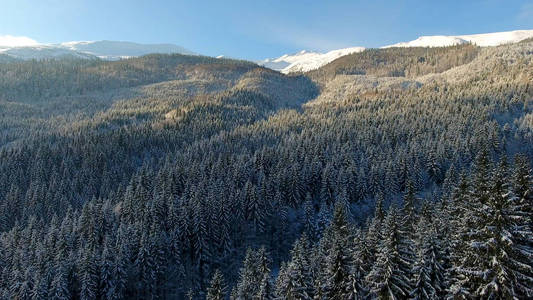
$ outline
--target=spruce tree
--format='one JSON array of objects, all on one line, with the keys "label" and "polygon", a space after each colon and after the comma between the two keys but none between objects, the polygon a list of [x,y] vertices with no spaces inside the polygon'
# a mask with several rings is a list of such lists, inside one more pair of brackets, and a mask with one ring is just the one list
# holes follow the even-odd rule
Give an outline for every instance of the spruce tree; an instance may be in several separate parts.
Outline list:
[{"label": "spruce tree", "polygon": [[[517,224],[515,228],[517,248],[521,250],[521,255],[525,260],[529,260],[529,266],[533,268],[533,234],[529,234],[533,231],[533,179],[527,157],[520,155],[516,155],[514,162],[514,168],[512,177],[513,203],[519,215],[517,219]],[[520,297],[533,297],[533,291],[531,290],[533,274],[533,269],[527,270],[523,270],[523,277],[519,278],[518,285],[518,292]]]},{"label": "spruce tree", "polygon": [[252,299],[253,296],[258,294],[259,288],[262,280],[264,276],[269,270],[267,266],[268,262],[265,256],[264,249],[255,251],[250,248],[246,251],[246,255],[239,273],[239,279],[236,288],[236,293],[237,299]]},{"label": "spruce tree", "polygon": [[445,271],[442,266],[443,255],[441,245],[437,235],[437,230],[433,224],[425,216],[421,216],[416,228],[417,240],[417,254],[414,267],[414,284],[413,289],[410,294],[413,299],[436,299],[441,297],[445,288]]},{"label": "spruce tree", "polygon": [[87,299],[93,299],[97,297],[98,289],[98,285],[99,279],[97,267],[98,267],[97,259],[93,251],[89,248],[85,248],[82,253],[80,265],[80,279],[81,283],[80,294],[80,299],[84,300]]},{"label": "spruce tree", "polygon": [[309,250],[311,246],[305,234],[296,241],[291,252],[291,259],[287,265],[285,270],[286,282],[282,283],[287,287],[290,287],[291,290],[288,294],[295,299],[312,299],[313,295],[313,277],[311,271],[310,253]]},{"label": "spruce tree", "polygon": [[107,299],[113,299],[113,294],[115,293],[116,285],[117,285],[114,270],[114,256],[113,258],[114,249],[109,246],[110,240],[109,242],[110,237],[107,237],[105,242],[100,261],[100,277],[99,292],[102,298]]},{"label": "spruce tree", "polygon": [[226,288],[223,276],[220,270],[216,270],[211,281],[210,286],[207,291],[207,293],[206,300],[224,300],[226,296]]},{"label": "spruce tree", "polygon": [[275,293],[274,288],[270,274],[266,273],[264,273],[263,277],[260,283],[259,289],[257,293],[254,298],[254,299],[259,300],[271,300],[275,299]]},{"label": "spruce tree", "polygon": [[324,236],[325,240],[329,238],[329,245],[326,256],[324,265],[321,276],[320,294],[329,299],[354,299],[362,296],[362,278],[359,277],[359,272],[356,273],[356,267],[354,264],[354,252],[353,237],[351,227],[346,218],[346,206],[339,202],[335,207],[334,217],[328,229],[328,234]]},{"label": "spruce tree", "polygon": [[457,273],[452,289],[456,294],[459,290],[463,294],[473,297],[494,298],[517,298],[521,295],[531,294],[531,261],[532,253],[531,248],[521,244],[523,238],[531,235],[522,207],[516,197],[513,197],[509,186],[506,163],[503,159],[498,168],[493,171],[489,183],[483,186],[490,191],[485,191],[477,187],[473,187],[471,210],[465,215],[468,219],[462,230],[463,234],[463,251],[456,267]]},{"label": "spruce tree", "polygon": [[[69,288],[68,275],[66,272],[66,266],[60,265],[57,269],[56,273],[54,277],[48,294],[55,299],[63,300],[72,299],[72,293]],[[82,293],[81,297],[85,297],[84,299],[91,299],[86,297],[85,296],[85,291],[87,290],[87,286],[83,280],[86,279],[82,276],[80,278],[82,286]],[[37,287],[34,291],[33,296],[38,299],[45,293]]]},{"label": "spruce tree", "polygon": [[482,212],[482,223],[475,236],[480,237],[471,244],[475,251],[481,252],[481,269],[483,276],[477,285],[476,294],[490,299],[497,298],[505,299],[510,298],[517,298],[521,295],[533,295],[533,279],[530,275],[533,267],[533,250],[525,245],[519,245],[522,238],[527,236],[531,240],[532,233],[528,228],[528,221],[517,198],[512,197],[508,184],[507,166],[504,158],[497,169],[493,172],[491,186],[490,197]]},{"label": "spruce tree", "polygon": [[411,287],[409,275],[405,270],[409,267],[410,262],[403,257],[400,251],[400,245],[401,235],[398,224],[399,220],[395,207],[390,207],[383,226],[383,238],[380,243],[377,256],[376,261],[371,270],[366,277],[370,290],[371,294],[378,299],[403,299],[408,297]]}]

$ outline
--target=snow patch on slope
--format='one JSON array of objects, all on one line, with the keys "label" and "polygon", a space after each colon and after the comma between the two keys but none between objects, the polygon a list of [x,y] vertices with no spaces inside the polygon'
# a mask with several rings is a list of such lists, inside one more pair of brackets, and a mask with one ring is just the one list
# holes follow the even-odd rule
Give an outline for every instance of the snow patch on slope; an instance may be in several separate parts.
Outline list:
[{"label": "snow patch on slope", "polygon": [[275,59],[267,59],[259,62],[259,64],[272,69],[277,70],[283,73],[300,72],[305,72],[320,68],[322,66],[340,57],[354,53],[361,52],[366,49],[362,47],[352,47],[343,49],[335,50],[325,53],[304,51],[291,55],[287,55],[287,54]]},{"label": "snow patch on slope", "polygon": [[471,43],[481,47],[487,47],[519,42],[525,39],[533,37],[533,30],[519,30],[515,31],[503,32],[469,35],[449,36],[438,35],[434,36],[422,36],[412,41],[399,43],[383,47],[383,48],[398,47],[443,47]]},{"label": "snow patch on slope", "polygon": [[33,40],[22,37],[15,39],[9,36],[0,36],[0,54],[6,55],[12,58],[25,60],[38,59],[62,58],[67,57],[89,59],[94,59],[98,58],[106,60],[116,60],[140,56],[153,53],[159,53],[168,54],[175,53],[192,55],[194,53],[182,47],[171,44],[139,44],[130,42],[110,41],[91,41],[69,42],[58,44],[39,44]]},{"label": "snow patch on slope", "polygon": [[175,53],[192,55],[196,54],[189,50],[179,46],[171,44],[140,44],[131,42],[117,41],[80,41],[76,42],[67,42],[59,44],[58,47],[69,49],[69,50],[81,52],[96,56],[103,59],[110,60],[116,60],[120,59],[140,56],[155,53],[170,54]]},{"label": "snow patch on slope", "polygon": [[29,60],[34,59],[38,60],[42,59],[59,58],[63,58],[68,57],[73,58],[96,59],[96,57],[92,55],[85,53],[62,48],[57,47],[49,45],[40,45],[36,46],[13,47],[7,48],[0,48],[0,54],[3,54],[15,59]]}]

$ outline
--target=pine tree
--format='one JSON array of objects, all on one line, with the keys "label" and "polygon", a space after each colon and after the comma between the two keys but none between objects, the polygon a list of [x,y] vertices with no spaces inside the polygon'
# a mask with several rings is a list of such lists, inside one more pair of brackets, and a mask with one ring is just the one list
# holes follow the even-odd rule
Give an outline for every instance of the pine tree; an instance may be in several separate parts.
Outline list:
[{"label": "pine tree", "polygon": [[313,241],[316,241],[317,237],[318,237],[316,224],[313,204],[312,199],[310,193],[306,193],[306,200],[303,205],[304,209],[304,224],[305,232],[309,238]]},{"label": "pine tree", "polygon": [[377,220],[380,224],[383,219],[384,219],[385,215],[383,206],[384,198],[383,193],[379,192],[376,197],[375,206],[374,217],[378,219]]},{"label": "pine tree", "polygon": [[507,182],[507,166],[504,159],[494,173],[492,178],[489,202],[484,207],[482,219],[483,223],[479,228],[479,239],[471,243],[475,251],[482,252],[481,261],[483,276],[478,286],[475,293],[490,299],[499,298],[504,299],[518,297],[520,291],[528,295],[533,295],[533,278],[528,276],[532,270],[533,249],[523,247],[519,243],[523,237],[527,237],[531,240],[532,233],[527,226],[527,220],[521,210],[520,204],[511,196]]},{"label": "pine tree", "polygon": [[513,186],[512,186],[515,197],[518,197],[518,202],[521,207],[521,211],[525,214],[525,217],[529,219],[528,221],[530,229],[533,231],[533,178],[530,167],[527,157],[520,155],[515,156],[513,179]]},{"label": "pine tree", "polygon": [[110,237],[105,238],[105,242],[101,257],[100,264],[100,278],[99,291],[103,299],[113,299],[113,295],[115,292],[116,286],[116,282],[114,270],[114,259],[113,255],[115,250],[109,246],[110,240],[109,242]]},{"label": "pine tree", "polygon": [[284,283],[285,289],[291,291],[285,291],[286,295],[294,298],[295,299],[312,299],[313,295],[313,277],[311,271],[310,255],[309,250],[311,246],[305,234],[296,241],[291,252],[291,261],[286,265],[285,274],[286,278]]},{"label": "pine tree", "polygon": [[531,271],[531,259],[533,253],[531,249],[520,244],[524,236],[532,236],[520,205],[510,192],[507,182],[508,177],[506,163],[503,159],[500,166],[494,170],[490,180],[484,187],[487,191],[482,190],[478,187],[473,187],[471,210],[466,215],[469,221],[464,223],[467,227],[463,229],[463,251],[457,266],[457,277],[452,288],[453,292],[462,291],[462,294],[482,297],[487,299],[500,298],[504,299],[513,298],[531,293],[531,285],[532,281],[529,275]]},{"label": "pine tree", "polygon": [[482,204],[486,204],[489,199],[490,195],[490,179],[491,161],[487,150],[482,150],[477,156],[473,168],[474,169],[473,176],[472,189],[471,193],[473,197],[475,197],[478,202]]},{"label": "pine tree", "polygon": [[80,274],[79,276],[81,283],[80,299],[84,300],[87,299],[93,299],[97,297],[99,279],[97,269],[98,263],[93,251],[86,247],[81,255],[80,270]]},{"label": "pine tree", "polygon": [[137,290],[140,295],[148,295],[152,293],[155,282],[154,262],[154,258],[152,254],[152,249],[148,234],[147,233],[143,233],[140,246],[135,262],[136,271],[138,275]]},{"label": "pine tree", "polygon": [[155,296],[164,296],[166,292],[165,287],[166,281],[167,267],[168,261],[167,257],[169,256],[167,249],[167,240],[165,232],[160,226],[160,222],[153,222],[150,229],[150,234],[149,239],[153,263],[154,291]]},{"label": "pine tree", "polygon": [[[60,265],[57,269],[56,273],[52,281],[50,291],[48,294],[55,299],[64,300],[71,299],[72,295],[69,287],[68,276],[66,268],[64,265]],[[37,291],[33,292],[34,298],[38,298],[43,295],[42,291]],[[82,282],[82,289],[84,286],[83,281]],[[80,277],[81,281],[84,277]],[[89,299],[88,297],[83,299]]]},{"label": "pine tree", "polygon": [[414,275],[412,271],[412,267],[414,263],[416,254],[415,253],[414,237],[417,222],[416,203],[417,199],[415,195],[414,185],[410,180],[407,184],[407,190],[403,200],[403,206],[401,210],[401,219],[399,229],[399,237],[398,252],[404,263],[397,265],[402,269],[401,271],[410,279],[408,284],[412,284],[412,280],[414,279]]},{"label": "pine tree", "polygon": [[471,297],[472,282],[465,266],[472,261],[472,252],[469,246],[471,235],[470,229],[475,227],[480,220],[475,212],[479,210],[481,205],[471,193],[471,184],[467,175],[463,172],[459,183],[453,192],[449,215],[451,219],[451,223],[453,230],[451,245],[452,252],[451,255],[452,267],[448,274],[450,281],[448,291],[448,296],[459,299],[467,299]]},{"label": "pine tree", "polygon": [[383,238],[379,246],[376,261],[366,278],[373,296],[379,299],[403,299],[408,297],[411,287],[409,274],[404,271],[411,263],[403,258],[400,251],[400,231],[398,227],[398,216],[395,208],[391,207],[385,219],[383,230]]},{"label": "pine tree", "polygon": [[[30,299],[34,300],[41,299],[46,299],[48,296],[47,283],[45,279],[40,274],[36,274],[36,277],[34,281],[34,285],[30,295]],[[59,281],[55,283],[53,291],[56,292],[58,297],[55,299],[69,299],[70,294],[68,289],[63,288],[67,286],[63,283],[59,283],[63,280],[59,280]]]},{"label": "pine tree", "polygon": [[295,295],[294,287],[294,283],[289,276],[288,264],[286,262],[282,262],[279,269],[275,284],[275,293],[278,299],[294,299]]},{"label": "pine tree", "polygon": [[[517,241],[515,241],[517,248],[524,252],[520,255],[526,260],[529,260],[529,266],[533,268],[531,254],[533,251],[533,234],[527,234],[533,232],[533,179],[527,157],[518,154],[515,158],[512,187],[514,196],[513,202],[517,215],[516,226],[514,231]],[[528,298],[533,297],[533,293],[531,290],[533,274],[533,269],[523,270],[523,276],[518,278],[517,287],[517,291],[520,297]]]},{"label": "pine tree", "polygon": [[345,299],[354,299],[353,294],[358,295],[356,290],[354,294],[351,290],[351,280],[350,276],[351,266],[351,259],[349,256],[347,249],[343,248],[342,243],[334,243],[327,258],[326,279],[322,288],[327,299],[334,299],[338,300]]},{"label": "pine tree", "polygon": [[261,281],[265,273],[261,271],[262,266],[263,264],[259,258],[257,252],[249,248],[246,253],[246,255],[239,273],[239,280],[237,284],[237,299],[252,299],[253,295],[257,295]]},{"label": "pine tree", "polygon": [[434,224],[430,223],[427,217],[422,216],[417,225],[417,255],[414,268],[414,287],[410,294],[413,299],[436,299],[441,296],[445,287],[444,276],[444,270],[441,263],[443,258],[441,250],[441,246],[437,237],[437,231]]},{"label": "pine tree", "polygon": [[341,204],[337,204],[335,210],[333,219],[328,229],[328,233],[322,238],[328,242],[320,241],[324,244],[329,244],[320,277],[321,277],[317,293],[329,299],[355,299],[362,296],[362,278],[359,277],[354,264],[354,252],[353,237],[350,226],[346,219],[345,205]]},{"label": "pine tree", "polygon": [[253,298],[256,300],[271,300],[275,299],[274,287],[272,283],[272,280],[269,273],[265,273],[260,283],[259,289],[256,296]]},{"label": "pine tree", "polygon": [[[123,298],[127,288],[127,267],[130,262],[129,257],[129,250],[127,244],[121,239],[117,239],[117,244],[115,248],[119,250],[118,251],[114,258],[113,267],[113,276],[115,279],[115,285],[110,299],[121,299]],[[121,232],[122,227],[118,230]]]},{"label": "pine tree", "polygon": [[211,281],[210,286],[207,291],[207,293],[206,300],[224,300],[226,296],[226,287],[224,281],[224,279],[222,273],[218,270],[216,270]]}]

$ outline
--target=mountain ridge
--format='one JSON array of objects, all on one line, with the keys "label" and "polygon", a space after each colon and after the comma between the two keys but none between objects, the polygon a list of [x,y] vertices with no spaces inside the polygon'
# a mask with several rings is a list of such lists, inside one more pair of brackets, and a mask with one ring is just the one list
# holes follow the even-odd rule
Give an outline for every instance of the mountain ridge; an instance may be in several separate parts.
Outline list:
[{"label": "mountain ridge", "polygon": [[44,44],[20,46],[12,47],[0,45],[0,54],[16,59],[28,60],[35,59],[64,58],[68,57],[73,58],[93,59],[116,60],[156,53],[159,54],[171,54],[176,53],[190,55],[195,55],[197,54],[183,47],[177,45],[165,43],[166,44],[145,44],[122,41],[116,41],[103,40],[99,41],[74,41],[55,44]]},{"label": "mountain ridge", "polygon": [[[452,35],[448,36],[444,35],[421,36],[414,40],[406,42],[401,42],[379,48],[408,47],[444,47],[471,43],[481,47],[486,47],[497,46],[510,43],[516,43],[533,37],[533,30],[515,30],[502,32],[462,35]],[[362,47],[353,47],[329,51],[328,53],[310,52],[303,50],[295,54],[285,54],[277,58],[266,59],[258,62],[261,65],[284,73],[299,72],[306,72],[315,70],[343,56],[366,50],[368,48]],[[358,49],[351,52],[350,49]]]}]

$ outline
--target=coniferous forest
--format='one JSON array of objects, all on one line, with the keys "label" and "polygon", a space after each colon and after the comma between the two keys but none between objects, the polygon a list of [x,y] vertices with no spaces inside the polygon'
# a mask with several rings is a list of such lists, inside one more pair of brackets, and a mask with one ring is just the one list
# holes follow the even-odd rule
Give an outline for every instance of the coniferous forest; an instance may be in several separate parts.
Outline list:
[{"label": "coniferous forest", "polygon": [[0,61],[0,299],[439,299],[533,299],[533,40],[509,45],[482,48],[468,44],[448,47],[371,49],[342,57],[312,72],[285,75],[246,61],[183,55],[152,55],[115,61],[68,59]]}]

